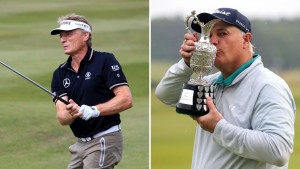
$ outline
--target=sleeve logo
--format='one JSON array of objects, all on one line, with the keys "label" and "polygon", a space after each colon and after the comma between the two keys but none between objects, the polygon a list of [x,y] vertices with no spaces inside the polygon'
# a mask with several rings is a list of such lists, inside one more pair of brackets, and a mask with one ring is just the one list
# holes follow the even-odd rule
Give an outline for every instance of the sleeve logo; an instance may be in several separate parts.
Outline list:
[{"label": "sleeve logo", "polygon": [[118,71],[120,69],[118,65],[114,65],[112,66],[111,67],[113,71]]}]

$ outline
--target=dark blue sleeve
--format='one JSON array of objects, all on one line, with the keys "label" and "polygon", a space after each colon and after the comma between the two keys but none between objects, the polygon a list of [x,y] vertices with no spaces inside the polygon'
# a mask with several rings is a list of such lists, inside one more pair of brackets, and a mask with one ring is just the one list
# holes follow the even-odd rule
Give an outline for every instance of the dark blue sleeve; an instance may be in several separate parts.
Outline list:
[{"label": "dark blue sleeve", "polygon": [[103,74],[106,80],[106,84],[109,88],[111,90],[116,87],[119,86],[124,85],[128,85],[126,78],[122,70],[121,66],[117,60],[114,56],[113,54],[108,54],[108,56],[105,61],[105,66]]},{"label": "dark blue sleeve", "polygon": [[[63,83],[63,77],[61,77],[59,73],[59,69],[57,69],[53,74],[52,80],[51,87],[52,92],[57,96],[62,97],[67,96],[67,90],[64,88]],[[58,100],[53,97],[53,102],[56,103],[57,101]]]}]

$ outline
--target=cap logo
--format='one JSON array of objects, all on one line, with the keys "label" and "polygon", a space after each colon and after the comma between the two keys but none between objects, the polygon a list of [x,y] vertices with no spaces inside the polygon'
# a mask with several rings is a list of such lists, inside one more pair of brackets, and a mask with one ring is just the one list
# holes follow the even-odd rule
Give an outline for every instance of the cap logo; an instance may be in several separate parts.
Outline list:
[{"label": "cap logo", "polygon": [[248,32],[249,32],[249,29],[246,27],[247,26],[238,20],[236,20],[237,25],[238,24],[242,27]]},{"label": "cap logo", "polygon": [[232,15],[231,14],[230,12],[226,12],[225,10],[221,10],[221,11],[217,9],[217,11],[216,9],[214,13],[217,13],[222,14],[228,16]]},{"label": "cap logo", "polygon": [[82,29],[86,31],[91,33],[91,27],[87,24],[83,22],[71,20],[63,20],[60,24],[60,28],[66,30],[71,29],[75,29],[77,28]]},{"label": "cap logo", "polygon": [[60,25],[70,25],[70,21],[65,20],[63,21],[62,21]]}]

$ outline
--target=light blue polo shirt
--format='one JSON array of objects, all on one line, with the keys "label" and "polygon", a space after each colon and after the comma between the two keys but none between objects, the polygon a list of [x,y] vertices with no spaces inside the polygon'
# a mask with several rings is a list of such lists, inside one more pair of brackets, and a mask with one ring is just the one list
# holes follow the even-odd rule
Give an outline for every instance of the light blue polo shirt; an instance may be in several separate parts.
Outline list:
[{"label": "light blue polo shirt", "polygon": [[260,55],[253,55],[253,59],[252,59],[249,61],[245,63],[241,66],[233,73],[227,78],[225,80],[222,74],[220,74],[216,81],[215,80],[214,84],[217,84],[221,86],[226,85],[224,86],[229,86],[232,82],[239,74],[250,66],[256,59],[260,57]]}]

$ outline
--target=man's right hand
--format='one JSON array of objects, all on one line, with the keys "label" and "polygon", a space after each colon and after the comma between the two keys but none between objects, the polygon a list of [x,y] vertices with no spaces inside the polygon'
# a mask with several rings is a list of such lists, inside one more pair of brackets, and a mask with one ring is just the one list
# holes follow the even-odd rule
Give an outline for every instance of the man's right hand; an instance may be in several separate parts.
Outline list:
[{"label": "man's right hand", "polygon": [[82,115],[83,114],[79,112],[80,106],[71,99],[69,101],[70,104],[66,106],[66,109],[71,116],[75,118],[76,118]]},{"label": "man's right hand", "polygon": [[195,50],[195,46],[194,42],[200,41],[199,40],[199,39],[195,31],[192,35],[188,33],[187,32],[184,36],[185,39],[182,44],[179,53],[182,57],[187,65],[190,66],[190,58],[192,57],[192,53],[191,51]]},{"label": "man's right hand", "polygon": [[[82,115],[82,112],[78,112],[80,107],[79,107],[77,103],[75,103],[71,98],[69,101],[70,104],[66,105],[62,102],[58,100],[56,104],[57,112],[57,118],[61,125],[68,125],[72,124],[74,120]],[[68,100],[68,97],[66,96],[63,97],[64,100]]]}]

